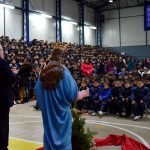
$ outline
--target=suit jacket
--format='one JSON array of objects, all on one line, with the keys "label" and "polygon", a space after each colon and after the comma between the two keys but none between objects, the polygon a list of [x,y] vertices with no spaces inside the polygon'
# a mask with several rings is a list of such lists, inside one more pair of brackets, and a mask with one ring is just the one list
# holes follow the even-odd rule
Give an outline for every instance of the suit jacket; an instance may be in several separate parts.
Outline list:
[{"label": "suit jacket", "polygon": [[9,65],[4,59],[0,58],[0,109],[3,108],[8,108],[12,106],[13,106],[13,84],[15,83],[16,79],[16,75],[10,70]]}]

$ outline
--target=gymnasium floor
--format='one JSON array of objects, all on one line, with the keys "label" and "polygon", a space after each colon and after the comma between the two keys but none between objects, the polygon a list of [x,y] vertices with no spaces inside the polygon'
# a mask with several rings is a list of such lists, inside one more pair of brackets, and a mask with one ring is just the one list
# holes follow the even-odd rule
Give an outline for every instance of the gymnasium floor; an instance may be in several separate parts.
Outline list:
[{"label": "gymnasium floor", "polygon": [[[27,104],[16,105],[11,109],[10,116],[10,135],[9,150],[34,150],[42,146],[43,134],[41,115],[40,111],[35,111],[33,108],[33,104],[34,106],[35,102],[31,102]],[[150,145],[150,115],[148,115],[143,119],[138,121],[134,121],[130,119],[123,119],[118,117],[114,117],[107,115],[101,118],[97,117],[85,116],[87,120],[85,121],[87,122],[86,126],[89,127],[92,131],[97,133],[95,137],[103,138],[109,135],[110,134],[126,134],[129,136],[134,138],[148,146]],[[102,147],[98,149],[101,150],[121,150],[121,148],[119,147]]]}]

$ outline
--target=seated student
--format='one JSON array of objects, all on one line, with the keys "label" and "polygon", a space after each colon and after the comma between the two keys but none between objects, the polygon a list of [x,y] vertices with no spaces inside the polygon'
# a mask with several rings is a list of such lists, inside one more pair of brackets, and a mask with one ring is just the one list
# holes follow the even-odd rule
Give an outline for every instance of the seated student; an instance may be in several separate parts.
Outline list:
[{"label": "seated student", "polygon": [[124,78],[126,74],[125,68],[122,68],[120,73],[119,71],[119,76],[120,78]]},{"label": "seated student", "polygon": [[150,92],[149,88],[145,87],[144,83],[142,79],[138,79],[137,82],[137,87],[134,88],[132,94],[132,98],[131,96],[132,100],[132,107],[134,118],[134,120],[136,120],[142,117],[143,117],[145,106],[145,101],[146,103],[148,96],[149,98]]},{"label": "seated student", "polygon": [[89,104],[91,107],[92,114],[90,115],[94,115],[92,116],[96,115],[100,107],[99,95],[101,91],[102,87],[102,84],[101,86],[97,78],[95,80],[94,78],[93,85],[90,89],[89,92]]},{"label": "seated student", "polygon": [[127,118],[131,115],[132,111],[132,104],[131,99],[132,91],[132,87],[130,81],[125,81],[124,83],[124,87],[121,92],[121,101],[119,105],[119,113],[122,117],[123,106],[125,109],[125,117]]},{"label": "seated student", "polygon": [[82,74],[87,76],[88,78],[91,74],[92,76],[93,71],[93,67],[92,64],[91,64],[89,59],[87,58],[84,64],[83,62],[81,65],[81,68]]},{"label": "seated student", "polygon": [[115,84],[113,88],[112,89],[112,97],[110,101],[109,109],[110,113],[115,115],[118,111],[118,105],[120,98],[120,94],[122,90],[122,84],[120,80],[117,80],[113,83]]},{"label": "seated student", "polygon": [[98,113],[99,115],[103,115],[103,111],[105,110],[109,103],[109,101],[111,98],[111,89],[109,83],[110,82],[106,82],[105,81],[104,86],[100,95],[99,98],[101,102],[100,111]]},{"label": "seated student", "polygon": [[[78,110],[82,111],[83,109],[87,109],[85,107],[87,103],[88,100],[86,96],[82,101],[77,101],[77,106]],[[81,84],[81,88],[80,86],[79,91],[83,91],[84,90],[88,91],[89,90],[87,84],[87,82],[86,81],[82,81]]]}]

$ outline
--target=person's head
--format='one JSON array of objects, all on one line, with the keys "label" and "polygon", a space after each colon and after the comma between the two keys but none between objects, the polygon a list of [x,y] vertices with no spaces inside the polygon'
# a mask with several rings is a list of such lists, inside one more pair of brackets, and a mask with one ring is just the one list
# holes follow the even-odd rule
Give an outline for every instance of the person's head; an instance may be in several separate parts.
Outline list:
[{"label": "person's head", "polygon": [[122,85],[121,81],[120,80],[116,80],[115,83],[115,87],[121,87]]},{"label": "person's head", "polygon": [[85,63],[87,64],[91,63],[90,62],[89,58],[86,58]]},{"label": "person's head", "polygon": [[81,84],[82,89],[83,88],[87,87],[87,82],[86,81],[82,81]]},{"label": "person's head", "polygon": [[99,82],[97,78],[96,77],[93,81],[93,85],[94,87],[98,87],[99,86]]},{"label": "person's head", "polygon": [[125,81],[124,84],[125,88],[127,88],[131,87],[131,85],[130,81]]},{"label": "person's head", "polygon": [[136,83],[138,88],[140,88],[144,86],[144,84],[143,79],[137,79],[137,82]]},{"label": "person's head", "polygon": [[104,83],[104,89],[108,89],[110,87],[110,83],[107,81],[105,82]]},{"label": "person's head", "polygon": [[125,70],[125,68],[122,68],[121,71],[124,72]]},{"label": "person's head", "polygon": [[2,46],[0,44],[0,58],[4,58],[4,54]]}]

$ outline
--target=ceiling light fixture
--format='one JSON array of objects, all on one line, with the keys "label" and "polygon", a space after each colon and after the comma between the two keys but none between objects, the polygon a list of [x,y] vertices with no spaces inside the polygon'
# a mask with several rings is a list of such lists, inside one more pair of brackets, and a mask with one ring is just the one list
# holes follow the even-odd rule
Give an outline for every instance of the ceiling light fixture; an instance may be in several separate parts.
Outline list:
[{"label": "ceiling light fixture", "polygon": [[48,18],[52,18],[52,16],[45,14],[41,14],[42,17]]},{"label": "ceiling light fixture", "polygon": [[113,0],[109,0],[110,3],[113,3]]},{"label": "ceiling light fixture", "polygon": [[13,6],[8,5],[4,4],[0,4],[0,7],[4,8],[15,9],[15,7]]}]

